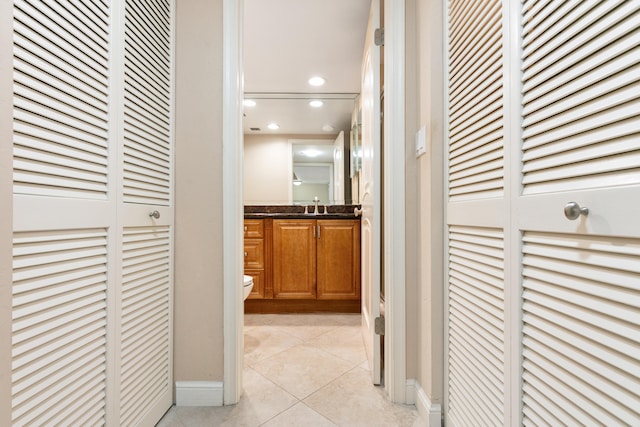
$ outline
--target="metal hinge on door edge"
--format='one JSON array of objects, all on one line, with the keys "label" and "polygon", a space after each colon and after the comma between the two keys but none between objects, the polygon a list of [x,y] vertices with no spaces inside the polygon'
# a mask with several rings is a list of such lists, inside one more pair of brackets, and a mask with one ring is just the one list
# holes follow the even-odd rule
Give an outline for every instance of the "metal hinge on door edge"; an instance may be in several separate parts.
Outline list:
[{"label": "metal hinge on door edge", "polygon": [[376,28],[374,32],[374,44],[377,46],[383,46],[384,44],[384,28]]},{"label": "metal hinge on door edge", "polygon": [[385,321],[384,316],[380,316],[375,318],[374,323],[374,330],[375,334],[380,335],[384,335],[385,333]]}]

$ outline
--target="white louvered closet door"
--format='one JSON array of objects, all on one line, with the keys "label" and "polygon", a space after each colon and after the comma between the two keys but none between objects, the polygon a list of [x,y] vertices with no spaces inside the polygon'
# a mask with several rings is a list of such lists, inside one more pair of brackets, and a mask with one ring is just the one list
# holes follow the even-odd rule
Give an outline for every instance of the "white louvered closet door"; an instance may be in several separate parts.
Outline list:
[{"label": "white louvered closet door", "polygon": [[[124,202],[141,203],[134,185],[155,170],[131,159],[145,156],[162,157],[149,151],[144,154],[130,146],[126,131],[127,113],[125,96],[146,112],[155,108],[144,93],[132,95],[124,80],[125,61],[124,34],[125,3],[95,0],[84,2],[45,2],[15,0],[13,42],[14,81],[13,114],[14,213],[11,381],[11,425],[154,425],[171,403],[170,320],[171,216],[170,172],[165,174],[164,199],[156,209],[163,212],[159,220],[149,218],[149,205],[139,204],[139,219],[131,220]],[[140,67],[170,80],[171,68],[154,68],[142,60]],[[149,19],[145,11],[136,25],[147,27]]]},{"label": "white louvered closet door", "polygon": [[[446,422],[450,425],[550,425],[640,425],[640,193],[640,3],[629,1],[588,1],[574,2],[505,0],[501,1],[450,1],[448,15],[449,202],[447,206],[449,253]],[[590,210],[573,221],[565,217],[564,208],[571,201]]]},{"label": "white louvered closet door", "polygon": [[108,343],[110,310],[108,302],[115,258],[108,250],[116,242],[110,230],[114,227],[115,212],[113,163],[116,153],[110,142],[110,44],[109,23],[111,12],[107,3],[43,2],[14,1],[14,119],[13,123],[14,181],[14,220],[12,324],[12,425],[100,425],[105,423],[108,404],[106,378],[110,369]]},{"label": "white louvered closet door", "polygon": [[172,404],[172,276],[173,197],[172,190],[172,97],[173,52],[172,48],[173,6],[170,0],[127,0],[124,15],[125,30],[124,45],[123,137],[123,151],[120,159],[121,175],[121,198],[118,209],[121,222],[122,256],[119,326],[121,335],[118,357],[120,374],[120,406],[119,425],[153,425]]},{"label": "white louvered closet door", "polygon": [[[519,215],[516,222],[522,241],[522,423],[527,426],[552,425],[640,425],[640,1],[611,1],[553,2],[536,0],[523,2],[522,67],[523,71],[522,189],[516,204]],[[566,219],[562,209],[570,201],[589,209],[588,215],[572,220]]]},{"label": "white louvered closet door", "polygon": [[509,322],[507,323],[505,253],[508,248],[508,220],[505,195],[505,129],[503,39],[503,14],[501,0],[485,1],[452,0],[448,2],[448,108],[449,138],[447,218],[448,226],[448,281],[446,315],[447,352],[446,357],[446,424],[453,426],[481,426],[508,425],[508,397],[506,393]]}]

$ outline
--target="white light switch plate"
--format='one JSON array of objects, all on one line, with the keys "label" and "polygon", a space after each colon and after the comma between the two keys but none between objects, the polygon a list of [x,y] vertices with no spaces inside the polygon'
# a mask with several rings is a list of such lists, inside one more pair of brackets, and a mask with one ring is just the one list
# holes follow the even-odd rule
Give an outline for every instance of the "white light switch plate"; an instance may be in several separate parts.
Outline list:
[{"label": "white light switch plate", "polygon": [[427,148],[426,141],[426,127],[424,126],[417,132],[416,133],[415,139],[416,153],[416,157],[418,157],[426,153]]}]

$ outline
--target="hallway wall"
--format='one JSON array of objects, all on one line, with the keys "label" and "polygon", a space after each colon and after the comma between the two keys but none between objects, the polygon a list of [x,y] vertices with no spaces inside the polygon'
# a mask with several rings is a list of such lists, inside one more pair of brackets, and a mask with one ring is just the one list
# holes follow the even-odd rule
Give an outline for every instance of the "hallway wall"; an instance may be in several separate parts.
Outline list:
[{"label": "hallway wall", "polygon": [[[444,106],[443,19],[443,0],[411,0],[406,3],[407,29],[406,136],[407,140],[406,169],[407,213],[407,341],[408,345],[407,378],[415,378],[433,404],[443,404],[444,388],[443,334],[444,326],[443,310],[444,274],[443,243],[444,236],[443,177],[444,160],[443,155],[445,128]],[[426,126],[427,142],[427,153],[415,158],[415,134],[422,126]],[[412,253],[416,254],[414,259],[410,258]]]},{"label": "hallway wall", "polygon": [[177,20],[176,27],[177,46],[176,59],[176,127],[175,191],[176,219],[175,252],[174,381],[223,381],[223,320],[222,203],[222,0],[180,0],[176,7]]}]

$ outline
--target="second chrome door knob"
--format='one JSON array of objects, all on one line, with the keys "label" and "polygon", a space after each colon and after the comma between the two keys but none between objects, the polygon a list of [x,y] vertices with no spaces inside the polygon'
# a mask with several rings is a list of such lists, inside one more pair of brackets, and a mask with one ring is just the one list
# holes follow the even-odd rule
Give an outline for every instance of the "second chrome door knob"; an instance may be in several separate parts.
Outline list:
[{"label": "second chrome door knob", "polygon": [[564,210],[565,217],[570,220],[574,220],[578,219],[582,215],[588,216],[589,210],[587,207],[580,207],[578,203],[574,202],[570,202],[565,205]]}]

